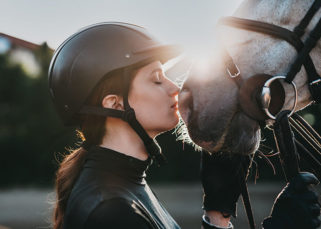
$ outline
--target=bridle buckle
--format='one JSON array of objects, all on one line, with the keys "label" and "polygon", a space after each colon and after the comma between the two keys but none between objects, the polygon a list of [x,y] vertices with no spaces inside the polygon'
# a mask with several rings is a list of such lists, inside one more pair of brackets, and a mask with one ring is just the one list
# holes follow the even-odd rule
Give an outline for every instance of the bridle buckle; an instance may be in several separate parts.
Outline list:
[{"label": "bridle buckle", "polygon": [[228,73],[231,78],[235,78],[239,76],[241,74],[240,70],[236,64],[234,64],[234,66],[236,70],[236,71],[233,75],[231,72],[228,67],[227,69],[226,67],[226,69]]},{"label": "bridle buckle", "polygon": [[310,86],[317,85],[321,83],[321,79],[319,79],[312,81],[310,84]]},{"label": "bridle buckle", "polygon": [[320,104],[321,102],[321,79],[316,79],[318,80],[315,80],[309,83],[309,87],[311,95],[313,99],[316,104]]}]

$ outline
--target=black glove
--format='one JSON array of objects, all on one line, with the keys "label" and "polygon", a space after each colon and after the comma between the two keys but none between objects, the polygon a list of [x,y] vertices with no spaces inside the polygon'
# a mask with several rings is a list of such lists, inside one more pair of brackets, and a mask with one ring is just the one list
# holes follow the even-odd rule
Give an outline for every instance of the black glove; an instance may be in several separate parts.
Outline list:
[{"label": "black glove", "polygon": [[320,214],[320,206],[317,195],[312,191],[308,189],[311,184],[318,184],[319,182],[317,178],[311,173],[305,172],[301,172],[288,183],[285,187],[280,193],[276,199],[273,206],[271,216],[267,218],[263,221],[263,225],[264,229],[312,229],[316,228],[320,226],[320,220],[317,218]]},{"label": "black glove", "polygon": [[251,160],[251,156],[241,155],[228,155],[221,153],[216,153],[210,154],[207,152],[202,152],[201,159],[201,179],[204,191],[203,204],[203,209],[207,211],[212,210],[218,211],[222,212],[224,216],[228,217],[231,215],[236,217],[236,204],[241,193],[240,183],[240,179],[245,180],[247,176],[249,167]]}]

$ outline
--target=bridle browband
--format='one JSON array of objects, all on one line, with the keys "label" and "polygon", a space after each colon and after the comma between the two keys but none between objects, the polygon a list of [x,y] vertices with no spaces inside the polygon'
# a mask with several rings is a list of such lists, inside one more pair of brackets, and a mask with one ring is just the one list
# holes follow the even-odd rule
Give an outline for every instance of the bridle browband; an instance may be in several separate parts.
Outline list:
[{"label": "bridle browband", "polygon": [[[291,31],[285,28],[275,25],[263,22],[235,17],[227,17],[221,18],[218,24],[255,32],[275,37],[288,42],[297,50],[298,54],[295,60],[292,64],[287,74],[283,77],[285,82],[293,84],[293,80],[303,65],[305,68],[308,78],[308,83],[310,92],[315,103],[321,104],[321,78],[317,72],[313,62],[309,54],[312,49],[314,48],[321,36],[321,18],[310,33],[304,43],[302,42],[301,37],[315,14],[321,8],[321,0],[315,0],[305,16],[297,26]],[[228,74],[234,81],[240,89],[244,86],[244,80],[239,69],[226,49],[222,48]],[[264,119],[275,118],[274,115],[270,115],[268,109]],[[249,114],[250,117],[262,121],[262,117],[253,117],[253,114]],[[264,96],[271,99],[271,95],[269,94]],[[269,101],[264,101],[268,104],[269,104]],[[263,98],[259,99],[262,101]]]},{"label": "bridle browband", "polygon": [[[308,86],[314,103],[321,104],[321,77],[317,72],[313,62],[309,54],[321,37],[321,17],[313,29],[309,34],[304,43],[301,39],[307,27],[316,13],[321,7],[321,0],[315,0],[304,17],[296,27],[291,31],[285,28],[275,25],[258,21],[233,17],[227,17],[221,18],[218,24],[222,25],[264,34],[287,41],[297,50],[298,54],[296,58],[285,76],[272,76],[265,74],[258,74],[247,79],[249,80],[244,80],[240,70],[233,60],[226,49],[222,49],[223,54],[228,75],[237,85],[240,91],[239,96],[240,103],[243,112],[252,118],[260,122],[270,119],[275,119],[274,130],[274,134],[277,147],[280,153],[280,157],[284,164],[285,174],[288,180],[296,174],[299,170],[296,145],[305,149],[306,155],[312,155],[307,150],[294,139],[289,123],[288,117],[295,111],[297,99],[297,91],[296,86],[293,80],[303,65],[305,68],[308,78]],[[282,108],[285,95],[284,90],[280,83],[273,86],[272,83],[278,79],[282,79],[293,86],[295,93],[295,100],[292,111],[287,111],[279,112]],[[250,228],[254,229],[255,225],[246,184],[246,180],[240,180],[243,200],[248,217]],[[312,130],[302,124],[302,120],[296,122],[292,120],[291,126],[301,129],[306,129],[302,132],[312,132]],[[321,140],[320,136],[313,132],[318,137],[312,136],[310,141],[317,140],[315,144],[319,145],[316,155],[321,157]],[[272,99],[271,90],[278,91],[274,92],[280,96],[279,103]],[[312,161],[320,165],[320,161],[317,159]],[[293,115],[298,121],[297,115]]]}]

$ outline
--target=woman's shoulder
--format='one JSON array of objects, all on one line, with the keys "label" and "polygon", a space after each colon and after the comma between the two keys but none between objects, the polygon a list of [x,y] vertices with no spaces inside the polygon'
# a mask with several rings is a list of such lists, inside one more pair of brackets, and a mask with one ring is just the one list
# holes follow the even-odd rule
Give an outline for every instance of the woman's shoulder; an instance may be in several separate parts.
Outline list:
[{"label": "woman's shoulder", "polygon": [[91,213],[87,219],[85,223],[85,228],[107,228],[111,227],[120,228],[133,228],[150,229],[151,227],[149,221],[144,214],[139,208],[137,204],[133,201],[120,197],[116,197],[114,198],[102,201]]},{"label": "woman's shoulder", "polygon": [[87,179],[94,176],[83,174],[76,183],[69,198],[66,211],[65,222],[68,226],[67,228],[89,228],[93,229],[100,228],[108,228],[112,226],[116,228],[132,228],[127,225],[135,225],[135,227],[145,229],[151,228],[149,222],[139,204],[135,200],[131,192],[123,186],[121,186],[116,182],[102,182],[98,179]]},{"label": "woman's shoulder", "polygon": [[108,203],[110,199],[121,196],[121,195],[116,196],[119,192],[116,186],[112,185],[107,188],[105,187],[104,182],[102,182],[94,176],[96,174],[91,174],[84,172],[80,174],[80,175],[73,188],[69,197],[64,218],[64,223],[67,228],[82,228],[88,218],[92,213],[95,209],[103,203]]},{"label": "woman's shoulder", "polygon": [[65,217],[65,222],[68,227],[66,228],[89,228],[93,229],[104,228],[131,228],[130,225],[137,225],[137,228],[147,229],[151,228],[149,221],[146,217],[144,211],[141,210],[141,206],[127,196],[115,195],[112,191],[107,193],[102,191],[100,187],[97,187],[92,190],[79,193],[79,195],[74,196],[69,200]]}]

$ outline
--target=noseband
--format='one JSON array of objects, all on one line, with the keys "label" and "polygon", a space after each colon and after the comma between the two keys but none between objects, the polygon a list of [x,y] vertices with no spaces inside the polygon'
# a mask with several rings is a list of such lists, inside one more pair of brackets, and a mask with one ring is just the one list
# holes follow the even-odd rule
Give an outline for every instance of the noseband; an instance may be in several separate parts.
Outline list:
[{"label": "noseband", "polygon": [[[321,37],[321,17],[317,24],[309,34],[304,43],[301,38],[312,19],[316,13],[321,7],[321,0],[315,0],[314,2],[300,23],[291,31],[285,28],[268,23],[252,20],[233,17],[224,17],[219,21],[219,25],[222,25],[264,34],[272,36],[288,42],[297,50],[298,54],[294,62],[291,64],[290,69],[285,76],[279,75],[273,76],[266,74],[257,74],[244,81],[240,70],[229,54],[226,49],[222,49],[228,75],[237,85],[239,89],[239,100],[243,112],[252,118],[260,122],[270,119],[276,120],[273,129],[277,148],[280,153],[280,157],[287,181],[299,172],[297,147],[304,152],[304,156],[311,157],[308,159],[316,164],[316,168],[320,168],[321,164],[321,138],[311,127],[295,114],[294,114],[289,123],[289,117],[294,113],[297,101],[297,89],[293,80],[303,65],[305,68],[308,78],[308,86],[314,103],[321,104],[321,78],[318,74],[311,58],[309,54]],[[284,111],[280,112],[284,104],[285,92],[278,80],[283,80],[292,85],[295,93],[295,100],[291,111]],[[254,229],[255,225],[245,180],[240,181],[243,200],[248,217],[250,227]],[[299,134],[310,141],[306,141],[317,150],[313,153],[310,152],[294,138],[293,133],[290,127],[290,123]],[[271,95],[279,96],[276,98]]]},{"label": "noseband", "polygon": [[[268,23],[252,20],[233,17],[225,17],[220,19],[219,24],[236,28],[264,34],[272,36],[288,42],[297,50],[298,54],[295,60],[291,65],[290,69],[285,76],[273,76],[265,74],[258,74],[247,79],[249,80],[244,80],[238,66],[235,63],[225,48],[223,50],[227,72],[230,78],[236,83],[240,90],[240,103],[243,111],[252,118],[261,121],[268,119],[275,119],[275,115],[281,110],[284,102],[284,91],[282,94],[283,86],[271,82],[281,79],[292,85],[296,94],[296,86],[293,80],[303,65],[307,73],[309,89],[315,103],[321,104],[321,78],[318,74],[309,53],[314,48],[321,36],[321,18],[310,34],[304,43],[301,38],[310,22],[321,6],[321,0],[315,0],[315,1],[299,24],[291,31],[285,28]],[[249,88],[253,90],[258,87],[262,88],[259,94],[253,92],[249,92]],[[297,98],[296,97],[291,114],[294,112],[296,105]],[[276,94],[280,97],[277,99],[272,98],[272,94]],[[277,93],[270,93],[276,89]]]}]

